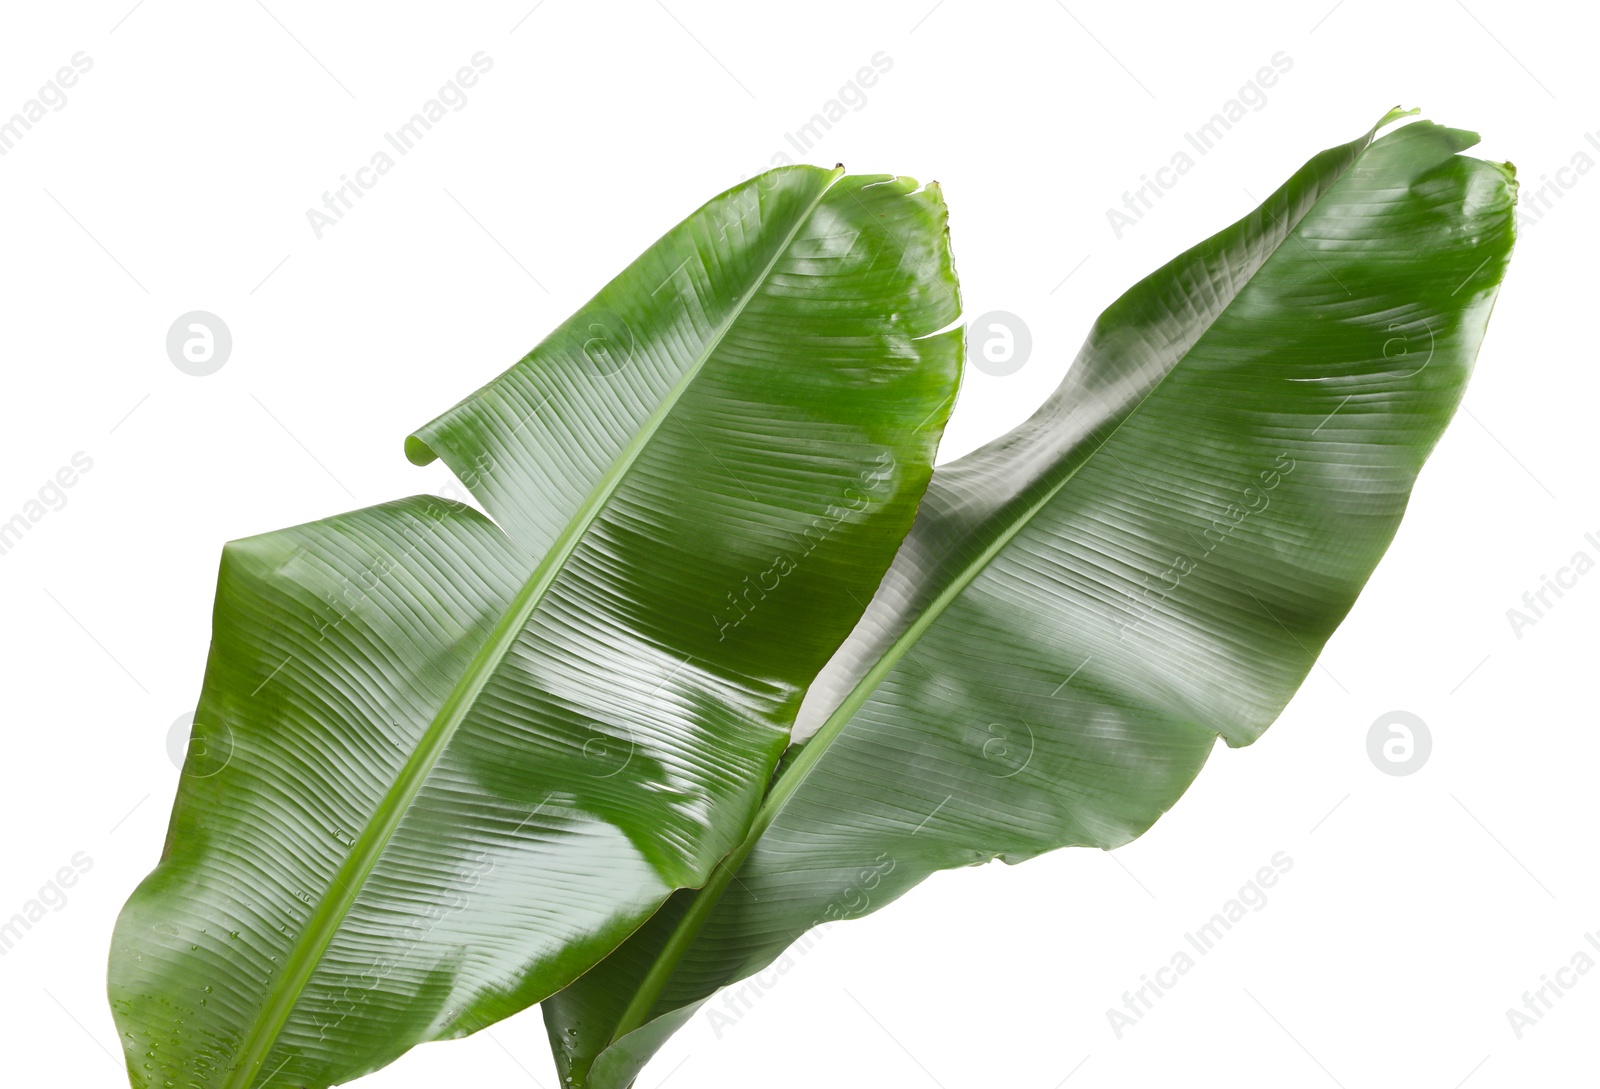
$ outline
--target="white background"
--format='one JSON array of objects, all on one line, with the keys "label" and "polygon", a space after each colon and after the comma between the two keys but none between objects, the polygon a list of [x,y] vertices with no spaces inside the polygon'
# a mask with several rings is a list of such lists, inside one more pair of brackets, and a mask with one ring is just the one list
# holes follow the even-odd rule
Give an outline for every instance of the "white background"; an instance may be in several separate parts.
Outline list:
[{"label": "white background", "polygon": [[[943,182],[968,314],[1011,310],[1032,328],[1033,357],[1005,379],[970,370],[942,457],[957,455],[1020,422],[1058,382],[1094,315],[1138,277],[1242,214],[1316,150],[1353,138],[1396,102],[1484,134],[1483,155],[1514,160],[1528,192],[1592,145],[1596,30],[1574,6],[1501,2],[1183,4],[964,0],[782,4],[557,0],[345,9],[300,0],[8,5],[0,24],[0,116],[17,108],[80,50],[94,66],[0,161],[5,432],[0,522],[81,451],[94,466],[0,563],[0,659],[6,669],[0,918],[18,910],[79,851],[93,867],[0,962],[1,1081],[19,1085],[121,1085],[103,979],[109,931],[121,901],[156,860],[176,779],[166,735],[198,694],[218,552],[223,541],[450,484],[444,469],[408,466],[403,436],[511,363],[659,234],[713,194],[768,165],[774,155]],[[1593,248],[1600,173],[1580,177],[1521,238],[1464,407],[1423,474],[1396,543],[1286,714],[1252,749],[1218,751],[1190,793],[1149,835],[1113,856],[1085,850],[938,876],[878,915],[834,928],[719,1034],[703,1012],[640,1078],[676,1086],[1150,1086],[1171,1084],[1515,1087],[1591,1080],[1600,972],[1585,977],[1518,1040],[1505,1015],[1600,930],[1592,835],[1600,751],[1592,683],[1600,573],[1588,575],[1519,639],[1505,613],[1600,533],[1594,486]],[[466,1041],[421,1047],[364,1085],[556,1085],[539,1016],[532,1011]],[[1119,1040],[1105,1016],[1279,850],[1295,864],[1255,912]],[[480,49],[494,68],[342,221],[316,238],[305,215]],[[1144,218],[1116,239],[1105,215],[1281,50],[1294,67]],[[200,308],[225,319],[235,346],[220,373],[190,378],[168,362],[164,336],[177,315]],[[1433,756],[1412,776],[1382,775],[1366,755],[1368,726],[1399,708],[1431,727]],[[893,66],[806,156],[785,141],[881,51]]]}]

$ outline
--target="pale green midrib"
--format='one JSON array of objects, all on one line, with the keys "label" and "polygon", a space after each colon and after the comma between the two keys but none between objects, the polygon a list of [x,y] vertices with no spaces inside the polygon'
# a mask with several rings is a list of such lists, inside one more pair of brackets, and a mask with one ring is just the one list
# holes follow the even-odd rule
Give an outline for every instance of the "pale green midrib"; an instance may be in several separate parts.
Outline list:
[{"label": "pale green midrib", "polygon": [[927,630],[1011,541],[1077,476],[1190,358],[1196,345],[1220,321],[1278,251],[1290,241],[1295,231],[1357,162],[1373,140],[1370,132],[1365,142],[1301,216],[1285,228],[1281,239],[1173,364],[1086,455],[1021,514],[941,591],[912,625],[898,637],[804,746],[769,793],[756,817],[763,832],[821,759],[822,753],[891,670]]},{"label": "pale green midrib", "polygon": [[1086,456],[1019,516],[929,604],[913,623],[891,644],[817,731],[802,745],[796,757],[775,782],[753,820],[749,833],[695,898],[641,982],[612,1035],[608,1047],[642,1025],[689,944],[747,856],[787,802],[802,785],[837,735],[921,636],[1024,527],[1082,470],[1183,364],[1199,341],[1224,315],[1275,254],[1373,143],[1371,132],[1364,143],[1300,217],[1286,228],[1281,239],[1178,359],[1125,414]]},{"label": "pale green midrib", "polygon": [[714,331],[701,352],[608,469],[514,599],[439,710],[334,878],[335,894],[324,898],[301,934],[260,1014],[246,1032],[240,1060],[232,1067],[224,1089],[248,1089],[349,910],[427,776],[576,547],[660,427],[780,261],[843,170],[836,168],[791,228],[754,281]]}]

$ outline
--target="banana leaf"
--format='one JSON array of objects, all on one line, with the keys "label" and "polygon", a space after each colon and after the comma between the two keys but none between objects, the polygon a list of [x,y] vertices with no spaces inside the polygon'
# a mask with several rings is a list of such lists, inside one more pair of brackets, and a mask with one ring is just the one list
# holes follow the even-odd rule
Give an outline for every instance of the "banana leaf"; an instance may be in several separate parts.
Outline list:
[{"label": "banana leaf", "polygon": [[387,1064],[416,1043],[472,1033],[557,991],[635,930],[675,888],[700,885],[746,832],[809,684],[856,622],[912,522],[958,382],[962,343],[944,207],[937,186],[795,166],[767,174],[719,195],[669,232],[515,366],[410,437],[411,461],[445,460],[488,511],[418,496],[227,544],[223,549],[206,673],[164,851],[118,918],[109,963],[109,995],[133,1086],[330,1086]]},{"label": "banana leaf", "polygon": [[1014,863],[1063,846],[1119,847],[1145,832],[1185,791],[1220,738],[1237,747],[1257,739],[1294,693],[1393,538],[1419,471],[1460,400],[1513,245],[1513,170],[1460,154],[1477,135],[1419,121],[1377,137],[1397,111],[1364,137],[1316,155],[1256,210],[1141,281],[1103,312],[1058,391],[1020,428],[936,472],[910,535],[864,618],[808,696],[796,737],[748,835],[703,890],[680,892],[626,945],[543,1007],[559,1071],[574,1087],[620,1089],[712,993],[762,969],[811,926],[880,909],[934,871],[999,859]]}]

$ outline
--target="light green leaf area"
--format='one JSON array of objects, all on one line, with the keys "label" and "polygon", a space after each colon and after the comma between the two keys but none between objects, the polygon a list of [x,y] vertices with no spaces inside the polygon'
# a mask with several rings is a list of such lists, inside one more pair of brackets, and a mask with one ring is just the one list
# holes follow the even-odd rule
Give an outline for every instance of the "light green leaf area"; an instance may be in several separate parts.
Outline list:
[{"label": "light green leaf area", "polygon": [[749,834],[703,891],[680,893],[621,949],[543,1007],[562,1075],[590,1089],[622,1089],[700,1001],[766,966],[812,925],[878,910],[934,871],[1001,858],[1011,863],[1063,846],[1119,847],[1146,831],[1189,786],[1219,737],[1241,746],[1259,737],[1291,698],[1393,538],[1419,471],[1460,400],[1512,248],[1515,185],[1511,168],[1461,155],[1476,135],[1419,121],[1318,154],[1254,211],[1138,283],[1101,315],[1059,390],[1019,429],[937,471],[912,531],[861,624],[817,681],[799,720],[809,740],[789,752]]},{"label": "light green leaf area", "polygon": [[490,513],[427,497],[406,499],[231,543],[223,551],[206,677],[164,853],[121,913],[112,947],[108,991],[135,1087],[330,1086],[379,1067],[420,1042],[472,1033],[557,991],[635,930],[675,888],[698,885],[745,834],[809,684],[861,615],[913,519],[960,376],[959,301],[939,191],[909,180],[800,167],[771,172],[720,195],[668,233],[516,366],[416,433],[406,446],[413,461],[443,457]]}]

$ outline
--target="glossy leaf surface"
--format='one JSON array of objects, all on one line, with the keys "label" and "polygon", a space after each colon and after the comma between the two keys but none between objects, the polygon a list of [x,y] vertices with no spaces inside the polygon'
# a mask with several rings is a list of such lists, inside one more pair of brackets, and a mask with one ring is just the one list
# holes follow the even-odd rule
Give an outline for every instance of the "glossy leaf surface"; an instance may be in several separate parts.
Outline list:
[{"label": "glossy leaf surface", "polygon": [[126,904],[113,937],[109,991],[134,1086],[329,1086],[384,1065],[418,1042],[474,1032],[558,990],[632,932],[674,888],[699,884],[745,833],[808,685],[853,626],[911,524],[958,381],[961,346],[957,294],[939,192],[908,180],[796,167],[768,173],[717,197],[671,231],[513,368],[416,433],[406,446],[413,461],[443,457],[494,517],[429,497],[406,499],[231,543],[223,552],[205,683],[162,861]]},{"label": "glossy leaf surface", "polygon": [[879,909],[934,871],[1001,858],[1011,863],[1069,844],[1112,849],[1142,834],[1186,789],[1221,736],[1232,746],[1253,742],[1285,706],[1393,538],[1417,474],[1460,400],[1512,247],[1514,186],[1510,168],[1460,155],[1476,135],[1420,121],[1318,154],[1255,211],[1140,282],[1102,314],[1058,392],[1019,429],[936,472],[911,534],[863,621],[816,684],[800,719],[811,738],[789,753],[747,839],[702,891],[680,893],[620,950],[544,1007],[560,1071],[590,1089],[622,1089],[675,1028],[713,992],[766,966],[810,926]]}]

